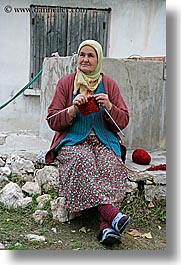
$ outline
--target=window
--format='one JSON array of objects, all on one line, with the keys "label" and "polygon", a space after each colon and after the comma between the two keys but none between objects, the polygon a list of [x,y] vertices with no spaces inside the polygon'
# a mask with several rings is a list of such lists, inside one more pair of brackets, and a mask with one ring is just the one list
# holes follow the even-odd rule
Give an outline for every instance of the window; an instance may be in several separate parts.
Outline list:
[{"label": "window", "polygon": [[[30,70],[32,79],[42,68],[42,64],[45,57],[50,57],[53,52],[58,52],[60,56],[70,56],[77,51],[79,45],[83,40],[88,39],[94,39],[100,42],[103,48],[103,53],[105,57],[107,55],[108,41],[109,25],[110,15],[111,9],[73,8],[68,7],[52,6],[43,6],[31,5],[32,12],[30,12],[30,16],[31,25],[30,29],[31,39]],[[33,83],[33,88],[40,88],[40,78]]]}]

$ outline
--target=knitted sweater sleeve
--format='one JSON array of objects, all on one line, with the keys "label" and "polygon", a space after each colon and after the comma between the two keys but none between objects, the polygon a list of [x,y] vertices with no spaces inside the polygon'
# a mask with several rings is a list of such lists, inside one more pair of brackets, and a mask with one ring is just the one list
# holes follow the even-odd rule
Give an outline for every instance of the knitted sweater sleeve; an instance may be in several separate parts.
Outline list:
[{"label": "knitted sweater sleeve", "polygon": [[[48,108],[47,122],[52,130],[62,132],[60,131],[64,131],[69,128],[68,127],[72,125],[73,121],[69,116],[67,112],[67,107],[71,106],[72,104],[72,90],[71,86],[73,85],[73,80],[74,79],[69,76],[64,76],[66,77],[61,78],[58,83],[55,90],[52,100]],[[53,115],[57,113],[59,112],[61,112],[60,113],[54,116]]]},{"label": "knitted sweater sleeve", "polygon": [[[108,95],[109,99],[112,104],[112,108],[110,112],[110,114],[121,130],[123,130],[128,125],[129,121],[129,112],[126,104],[122,96],[119,88],[115,81],[109,77],[105,75],[103,75],[103,81],[105,89],[105,91]],[[111,128],[114,132],[119,132],[118,128],[115,125],[111,119],[107,116],[106,115],[106,120],[108,121]]]}]

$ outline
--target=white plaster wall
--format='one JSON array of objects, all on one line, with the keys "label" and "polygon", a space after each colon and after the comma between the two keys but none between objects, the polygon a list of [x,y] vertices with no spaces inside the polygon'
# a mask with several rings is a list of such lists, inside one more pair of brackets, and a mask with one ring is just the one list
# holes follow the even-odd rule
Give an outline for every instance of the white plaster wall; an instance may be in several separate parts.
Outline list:
[{"label": "white plaster wall", "polygon": [[[2,0],[0,3],[0,59],[1,66],[0,75],[0,105],[13,96],[25,85],[29,82],[30,50],[30,28],[29,13],[16,13],[13,11],[9,14],[4,11],[4,6],[9,5],[13,8],[18,7],[28,7],[32,4],[43,5],[55,5],[81,7],[112,8],[110,30],[109,57],[116,58],[126,58],[133,54],[138,54],[142,56],[165,56],[166,52],[165,11],[165,0],[96,0],[54,0],[50,1],[46,0]],[[0,131],[11,131],[26,130],[38,131],[39,127],[40,111],[40,101],[39,97],[21,95],[14,101],[0,111]]]},{"label": "white plaster wall", "polygon": [[127,58],[131,55],[135,54],[144,57],[157,57],[166,55],[166,21],[165,0],[158,1],[160,0],[142,1],[137,0],[129,1],[119,1],[119,5],[117,8],[113,7],[110,40],[110,48],[109,53],[111,58]]},{"label": "white plaster wall", "polygon": [[[16,1],[1,1],[0,16],[0,61],[1,65],[0,78],[0,105],[6,101],[13,96],[25,85],[29,82],[29,68],[30,54],[29,56],[30,46],[29,17],[26,13],[18,14],[12,12],[8,14],[4,12],[4,6],[9,5],[14,6]],[[22,95],[15,100],[0,111],[0,131],[13,131],[22,130],[26,129],[35,131],[37,125],[39,121],[39,114],[40,110],[39,103],[39,98],[28,98]]]}]

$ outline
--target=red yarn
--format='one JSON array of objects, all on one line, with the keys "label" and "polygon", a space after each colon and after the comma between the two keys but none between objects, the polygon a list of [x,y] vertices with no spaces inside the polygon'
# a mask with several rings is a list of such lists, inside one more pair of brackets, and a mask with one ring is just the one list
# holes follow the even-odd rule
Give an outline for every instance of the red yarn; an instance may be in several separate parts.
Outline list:
[{"label": "red yarn", "polygon": [[86,116],[94,112],[98,112],[100,111],[99,106],[96,101],[94,97],[89,97],[88,100],[88,102],[83,104],[79,106],[78,105],[79,110],[83,116]]},{"label": "red yarn", "polygon": [[150,171],[161,170],[166,170],[166,164],[159,164],[161,165],[153,166],[152,166],[147,169],[146,170],[146,171]]},{"label": "red yarn", "polygon": [[134,150],[134,151],[132,155],[132,158],[133,162],[141,165],[148,165],[151,161],[151,157],[145,150],[141,149],[138,149]]}]

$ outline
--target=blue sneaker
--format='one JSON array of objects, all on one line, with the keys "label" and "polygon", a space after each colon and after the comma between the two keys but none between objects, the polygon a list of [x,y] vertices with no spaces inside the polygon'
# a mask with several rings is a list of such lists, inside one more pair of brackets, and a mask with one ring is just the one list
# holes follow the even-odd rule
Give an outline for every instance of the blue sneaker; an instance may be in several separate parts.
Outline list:
[{"label": "blue sneaker", "polygon": [[110,228],[106,228],[101,230],[100,230],[97,235],[97,238],[101,244],[106,245],[120,244],[122,241],[121,237],[118,232],[117,233],[114,229]]},{"label": "blue sneaker", "polygon": [[130,217],[121,213],[118,213],[115,217],[112,222],[112,226],[114,230],[120,233],[122,233],[123,232],[130,221],[131,219]]}]

